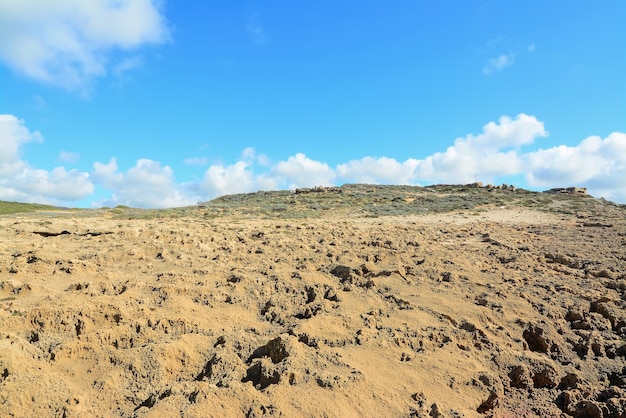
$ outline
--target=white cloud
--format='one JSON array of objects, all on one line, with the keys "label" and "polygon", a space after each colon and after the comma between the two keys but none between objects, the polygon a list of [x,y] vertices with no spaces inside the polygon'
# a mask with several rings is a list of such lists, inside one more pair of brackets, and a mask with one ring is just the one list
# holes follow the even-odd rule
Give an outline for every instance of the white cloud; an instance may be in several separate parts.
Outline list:
[{"label": "white cloud", "polygon": [[123,178],[122,174],[117,172],[118,168],[116,158],[111,158],[108,164],[104,164],[96,161],[93,165],[93,169],[92,176],[94,180],[100,183],[105,187],[111,189],[115,187],[122,182]]},{"label": "white cloud", "polygon": [[245,160],[254,160],[256,156],[256,152],[255,148],[251,147],[247,147],[242,151],[241,156],[241,158]]},{"label": "white cloud", "polygon": [[60,152],[58,159],[63,162],[73,163],[77,162],[80,158],[80,154],[71,152],[63,151]]},{"label": "white cloud", "polygon": [[527,49],[528,49],[528,52],[533,52],[535,49],[535,44],[533,43],[529,45]]},{"label": "white cloud", "polygon": [[615,132],[603,139],[596,136],[588,137],[575,146],[560,146],[528,153],[524,156],[527,173],[526,180],[530,185],[538,187],[561,187],[567,185],[572,185],[589,188],[592,194],[623,202],[626,202],[626,133]]},{"label": "white cloud", "polygon": [[438,152],[420,161],[416,168],[416,178],[431,182],[456,183],[466,183],[473,182],[476,177],[485,182],[492,182],[497,177],[518,174],[522,169],[522,164],[516,148],[533,142],[535,138],[547,136],[542,122],[538,121],[535,117],[520,113],[514,120],[505,115],[499,119],[499,124],[491,121],[483,127],[483,133],[475,136],[470,134],[463,138],[457,138],[452,146],[448,147],[445,152]]},{"label": "white cloud", "polygon": [[198,186],[203,195],[211,198],[225,194],[242,193],[254,191],[256,186],[254,175],[251,169],[251,163],[248,161],[239,161],[234,164],[226,166],[222,165],[214,165],[207,169],[205,173],[204,178]]},{"label": "white cloud", "polygon": [[389,184],[411,184],[416,181],[415,174],[415,170],[419,164],[419,160],[409,159],[403,162],[399,162],[394,159],[386,157],[375,158],[371,157],[365,157],[359,160],[353,160],[343,164],[338,165],[336,171],[338,176],[342,182],[357,183],[365,183],[374,184],[378,183]]},{"label": "white cloud", "polygon": [[0,176],[4,177],[12,175],[24,168],[25,163],[20,158],[20,147],[26,143],[31,142],[42,142],[43,138],[38,131],[32,132],[24,125],[24,121],[19,119],[12,115],[6,114],[0,114],[0,142],[2,145],[0,148]]},{"label": "white cloud", "polygon": [[[294,189],[298,187],[310,187],[322,185],[327,186],[334,184],[335,174],[334,170],[324,163],[313,160],[300,153],[276,164],[268,167],[269,159],[263,154],[258,155],[253,148],[245,148],[242,153],[240,160],[230,165],[215,164],[211,166],[206,170],[202,181],[189,187],[201,196],[201,200],[208,200],[225,194],[244,193],[260,190],[289,189]],[[264,171],[260,173],[255,172],[260,168]]]},{"label": "white cloud", "polygon": [[[498,121],[485,124],[480,134],[471,134],[456,139],[445,151],[435,153],[420,160],[411,158],[402,162],[388,157],[365,157],[339,164],[334,168],[321,161],[313,160],[301,152],[267,167],[261,166],[256,150],[250,147],[243,150],[240,160],[230,165],[216,164],[207,169],[202,180],[192,184],[175,184],[171,169],[149,160],[140,160],[136,167],[125,173],[119,173],[114,159],[107,164],[94,163],[93,178],[115,192],[113,201],[133,206],[156,207],[187,204],[195,201],[208,200],[221,195],[272,189],[292,189],[300,187],[328,186],[346,182],[389,184],[448,183],[471,183],[476,177],[483,182],[494,182],[500,177],[526,175],[527,185],[544,188],[567,186],[588,187],[591,194],[626,202],[626,134],[616,132],[606,138],[590,137],[575,146],[562,146],[538,151],[524,152],[523,148],[548,135],[543,123],[532,115],[520,114],[513,118],[503,115]],[[175,196],[167,200],[162,196]]]},{"label": "white cloud", "polygon": [[263,167],[268,167],[272,164],[268,156],[264,154],[258,154],[254,147],[246,147],[241,154],[241,158],[244,160],[254,162],[259,165]]},{"label": "white cloud", "polygon": [[269,157],[267,155],[263,154],[260,154],[256,156],[256,160],[257,164],[263,167],[270,167],[271,165],[271,161]]},{"label": "white cloud", "polygon": [[99,202],[99,205],[108,206],[116,206],[120,204],[143,208],[161,208],[191,205],[197,203],[198,198],[186,195],[184,191],[185,186],[175,183],[173,171],[169,166],[163,166],[158,162],[147,159],[141,159],[137,161],[136,165],[125,172],[119,172],[116,159],[112,158],[108,164],[94,163],[92,175],[93,181],[113,191],[112,198]]},{"label": "white cloud", "polygon": [[0,60],[16,71],[38,81],[86,94],[95,78],[105,75],[110,64],[119,69],[130,68],[128,58],[123,58],[117,63],[111,63],[113,51],[127,52],[149,44],[159,44],[169,39],[168,28],[156,0],[126,0],[122,1],[100,0],[72,0],[56,1],[20,0],[20,1],[0,1]]},{"label": "white cloud", "polygon": [[295,155],[288,158],[287,161],[281,161],[274,166],[269,173],[269,177],[282,187],[286,187],[290,189],[301,187],[328,186],[334,184],[336,175],[335,170],[331,169],[327,164],[322,162],[313,160],[300,152]]},{"label": "white cloud", "polygon": [[38,197],[45,201],[62,201],[69,202],[79,200],[94,192],[94,187],[89,178],[89,174],[75,170],[68,171],[63,167],[57,167],[49,171],[30,168],[22,171],[13,178],[13,188],[20,191],[25,195]]},{"label": "white cloud", "polygon": [[19,119],[12,115],[0,115],[0,167],[0,199],[66,205],[70,202],[81,199],[94,192],[94,187],[89,178],[89,174],[73,170],[68,171],[61,166],[48,171],[31,167],[28,162],[22,159],[20,147],[29,142],[44,142],[40,132],[32,132],[25,126],[24,121]]},{"label": "white cloud", "polygon": [[488,75],[498,72],[509,66],[513,65],[515,58],[515,54],[510,53],[508,54],[502,54],[495,58],[489,60],[487,65],[483,69],[483,74]]}]

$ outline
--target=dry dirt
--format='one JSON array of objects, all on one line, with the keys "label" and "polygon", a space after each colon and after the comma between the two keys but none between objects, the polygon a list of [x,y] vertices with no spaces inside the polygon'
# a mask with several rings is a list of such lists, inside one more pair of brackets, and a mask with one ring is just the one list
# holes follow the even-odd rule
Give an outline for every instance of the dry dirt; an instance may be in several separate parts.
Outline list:
[{"label": "dry dirt", "polygon": [[324,213],[315,217],[215,215],[207,205],[188,209],[183,216],[141,219],[122,210],[83,212],[43,212],[0,216],[0,416],[109,417],[223,416],[504,417],[626,417],[626,211],[620,206],[590,214],[572,210],[562,213],[512,205],[485,205],[478,212],[472,209],[371,217],[360,210]]}]

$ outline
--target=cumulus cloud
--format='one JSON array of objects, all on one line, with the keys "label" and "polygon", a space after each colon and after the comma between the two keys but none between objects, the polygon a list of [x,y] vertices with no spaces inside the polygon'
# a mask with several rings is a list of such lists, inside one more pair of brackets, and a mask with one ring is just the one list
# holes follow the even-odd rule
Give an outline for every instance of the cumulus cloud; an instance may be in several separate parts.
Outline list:
[{"label": "cumulus cloud", "polygon": [[116,159],[112,158],[107,164],[96,162],[93,166],[92,177],[95,183],[113,191],[111,198],[97,203],[98,206],[116,206],[122,204],[135,207],[146,208],[161,208],[191,205],[198,202],[198,197],[189,196],[185,192],[185,185],[175,183],[173,171],[169,166],[163,166],[158,162],[147,159],[141,159],[137,161],[136,165],[125,172],[119,172]]},{"label": "cumulus cloud", "polygon": [[105,75],[110,64],[117,71],[127,70],[138,63],[137,58],[124,57],[116,62],[113,52],[128,52],[146,45],[164,43],[169,37],[167,25],[156,0],[126,0],[122,1],[96,0],[87,1],[79,0],[49,1],[21,0],[19,1],[0,1],[0,60],[17,72],[38,81],[72,90],[86,92],[95,78]]},{"label": "cumulus cloud", "polygon": [[548,135],[543,123],[533,116],[521,114],[513,118],[504,115],[496,122],[488,122],[479,134],[457,138],[445,151],[436,153],[420,160],[412,158],[401,161],[387,157],[365,157],[339,164],[334,168],[323,162],[309,158],[305,154],[299,153],[266,167],[260,164],[256,151],[252,148],[244,149],[239,160],[232,164],[215,164],[207,168],[201,181],[185,184],[175,184],[172,169],[150,160],[139,160],[136,166],[124,173],[119,171],[114,158],[107,164],[95,163],[92,179],[115,193],[107,205],[120,204],[142,207],[156,207],[179,206],[207,200],[226,194],[243,193],[260,190],[293,189],[300,187],[328,186],[346,183],[398,184],[471,183],[477,176],[480,181],[494,183],[500,177],[524,175],[529,186],[546,188],[568,186],[588,187],[591,194],[622,202],[626,200],[626,134],[616,132],[605,138],[589,137],[575,146],[561,146],[524,153],[523,148]]},{"label": "cumulus cloud", "polygon": [[74,169],[68,171],[63,167],[57,167],[49,171],[40,169],[28,168],[17,174],[13,179],[13,189],[20,192],[24,195],[32,197],[31,201],[66,202],[77,201],[94,192],[94,186],[89,178],[89,174]]},{"label": "cumulus cloud", "polygon": [[367,156],[359,160],[353,160],[343,164],[339,164],[336,169],[337,175],[342,181],[348,183],[366,183],[411,184],[416,182],[415,171],[419,164],[418,160],[410,158],[403,162],[400,162],[392,158],[385,157],[375,158]]},{"label": "cumulus cloud", "polygon": [[218,164],[210,166],[205,172],[203,180],[191,187],[202,196],[202,201],[226,194],[254,192],[258,190],[293,189],[300,187],[327,186],[333,185],[336,174],[332,168],[323,162],[312,160],[303,154],[299,153],[275,164],[267,167],[268,161],[267,157],[262,154],[258,155],[253,148],[245,148],[242,153],[241,160],[229,165]]},{"label": "cumulus cloud", "polygon": [[615,132],[603,139],[597,136],[588,137],[575,146],[559,146],[528,153],[524,157],[526,169],[526,180],[531,186],[540,187],[557,187],[571,184],[589,188],[592,194],[622,202],[626,202],[626,133]]},{"label": "cumulus cloud", "polygon": [[56,167],[50,171],[34,168],[21,156],[21,147],[28,142],[43,142],[43,138],[37,130],[33,132],[28,129],[23,121],[12,115],[0,115],[0,167],[0,199],[66,205],[70,202],[79,200],[94,192],[94,186],[90,179],[88,174],[77,170],[67,170],[63,167]]},{"label": "cumulus cloud", "polygon": [[335,171],[325,163],[308,158],[305,154],[299,153],[288,158],[287,161],[279,161],[270,171],[269,178],[273,178],[275,182],[283,187],[291,189],[299,187],[329,186],[334,184],[336,175]]},{"label": "cumulus cloud", "polygon": [[214,165],[207,169],[205,173],[204,178],[198,186],[198,188],[204,196],[213,197],[226,194],[251,192],[256,189],[256,185],[251,162],[247,161],[239,161],[231,165]]},{"label": "cumulus cloud", "polygon": [[483,69],[483,74],[488,75],[498,72],[509,66],[513,65],[515,58],[515,54],[511,53],[506,54],[502,54],[495,58],[489,60],[487,64]]},{"label": "cumulus cloud", "polygon": [[523,170],[523,165],[519,155],[519,147],[533,142],[536,138],[548,136],[543,124],[533,116],[521,114],[514,119],[504,116],[499,119],[499,123],[490,122],[483,127],[483,132],[478,135],[468,135],[462,138],[457,138],[452,146],[448,147],[445,152],[438,152],[420,161],[416,166],[416,177],[429,182],[458,183],[465,183],[472,182],[477,177],[484,181],[491,182],[497,177],[518,174]]},{"label": "cumulus cloud", "polygon": [[12,115],[6,114],[0,115],[0,142],[2,145],[0,148],[0,176],[4,177],[12,175],[25,168],[25,162],[20,159],[20,147],[26,143],[31,142],[42,142],[43,138],[38,131],[32,132],[26,127],[23,121]]}]

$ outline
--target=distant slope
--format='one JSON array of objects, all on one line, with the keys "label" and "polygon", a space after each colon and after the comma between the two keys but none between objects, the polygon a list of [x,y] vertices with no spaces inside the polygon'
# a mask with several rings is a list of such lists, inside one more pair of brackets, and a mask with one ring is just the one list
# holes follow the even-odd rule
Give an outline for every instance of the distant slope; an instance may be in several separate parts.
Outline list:
[{"label": "distant slope", "polygon": [[227,195],[193,206],[163,209],[139,209],[120,205],[113,208],[102,208],[97,210],[73,209],[40,204],[0,201],[0,215],[49,211],[74,214],[79,210],[82,216],[97,216],[108,213],[115,217],[131,219],[174,218],[190,216],[210,218],[234,215],[244,218],[318,218],[328,216],[370,217],[414,215],[460,211],[466,211],[470,214],[476,214],[490,207],[518,207],[556,213],[624,218],[626,211],[626,205],[595,198],[587,194],[567,193],[568,189],[553,189],[546,192],[529,191],[511,186],[451,185],[416,186],[353,184],[347,184],[339,187],[321,187],[273,191],[262,191],[251,193]]},{"label": "distant slope", "polygon": [[330,215],[366,217],[414,215],[460,211],[477,213],[489,207],[519,207],[562,214],[584,214],[588,216],[611,216],[623,217],[626,205],[621,205],[602,199],[598,199],[586,194],[568,193],[566,188],[563,192],[534,192],[509,186],[505,188],[492,186],[482,187],[475,185],[439,185],[423,187],[415,186],[350,184],[339,187],[319,187],[289,191],[271,191],[223,196],[207,202],[202,203],[198,206],[206,211],[205,216],[216,217],[235,214],[244,217],[279,218],[317,218]]},{"label": "distant slope", "polygon": [[48,211],[52,210],[57,211],[70,210],[66,208],[57,207],[50,205],[28,203],[12,202],[4,201],[0,201],[0,215],[7,214],[23,213],[41,211]]}]

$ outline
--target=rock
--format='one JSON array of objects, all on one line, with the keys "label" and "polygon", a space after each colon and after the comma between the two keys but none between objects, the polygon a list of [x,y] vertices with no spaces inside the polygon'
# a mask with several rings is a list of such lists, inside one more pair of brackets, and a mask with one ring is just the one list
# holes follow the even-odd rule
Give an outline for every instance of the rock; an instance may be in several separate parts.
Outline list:
[{"label": "rock", "polygon": [[575,409],[569,414],[576,418],[603,418],[603,414],[602,409],[599,404],[593,401],[589,401],[585,400],[577,404]]},{"label": "rock", "polygon": [[342,265],[337,266],[331,270],[331,274],[341,279],[345,280],[349,279],[351,275],[351,271],[350,267]]},{"label": "rock", "polygon": [[262,390],[273,384],[278,384],[280,380],[280,373],[270,364],[268,364],[267,359],[261,359],[248,368],[246,375],[242,380],[244,383],[249,381],[260,390]]},{"label": "rock", "polygon": [[587,194],[587,190],[586,188],[578,187],[570,187],[566,188],[553,188],[545,191],[544,193],[549,193],[553,194],[560,193],[572,194],[581,195],[585,195]]},{"label": "rock", "polygon": [[580,378],[577,374],[573,373],[568,373],[566,376],[562,377],[559,386],[560,389],[572,389],[577,388],[579,383],[580,383]]},{"label": "rock", "polygon": [[529,324],[527,328],[523,333],[523,339],[528,343],[528,348],[532,351],[548,354],[552,347],[552,341],[546,336],[545,326],[542,326]]},{"label": "rock", "polygon": [[443,418],[444,416],[439,409],[438,405],[435,403],[434,402],[431,406],[431,410],[429,414],[430,417],[435,418]]},{"label": "rock", "polygon": [[610,321],[613,330],[617,330],[620,328],[626,327],[626,320],[623,315],[618,314],[614,308],[608,304],[606,298],[603,298],[599,300],[592,302],[590,306],[590,312],[594,312],[598,313]]},{"label": "rock", "polygon": [[290,355],[290,352],[293,346],[290,336],[285,335],[274,338],[266,344],[256,349],[251,356],[249,360],[264,357],[269,357],[274,364],[281,362]]},{"label": "rock", "polygon": [[483,414],[490,410],[494,409],[499,403],[499,399],[497,394],[493,392],[491,392],[488,398],[484,401],[481,404],[477,409],[477,412]]},{"label": "rock", "polygon": [[533,374],[532,378],[533,380],[534,387],[539,388],[553,388],[557,386],[558,375],[555,369],[550,367],[546,367]]},{"label": "rock", "polygon": [[510,383],[512,387],[526,389],[524,388],[532,387],[532,379],[529,372],[528,368],[524,365],[519,365],[512,370],[509,374]]},{"label": "rock", "polygon": [[626,389],[626,367],[622,368],[621,372],[615,372],[608,374],[607,378],[608,376],[609,383],[615,387],[618,387],[622,389]]}]

